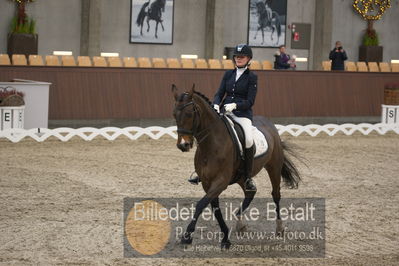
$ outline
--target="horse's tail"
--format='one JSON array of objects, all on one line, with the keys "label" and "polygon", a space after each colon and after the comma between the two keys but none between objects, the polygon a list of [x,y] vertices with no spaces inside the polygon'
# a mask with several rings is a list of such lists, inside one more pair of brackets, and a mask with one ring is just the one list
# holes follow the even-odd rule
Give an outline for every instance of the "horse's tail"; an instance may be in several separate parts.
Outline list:
[{"label": "horse's tail", "polygon": [[301,179],[300,173],[294,163],[287,157],[287,153],[295,157],[298,157],[287,144],[283,142],[281,142],[283,149],[284,153],[284,157],[283,166],[281,172],[282,177],[286,185],[291,188],[298,188],[298,184]]},{"label": "horse's tail", "polygon": [[278,13],[274,11],[273,12],[273,16],[275,17],[276,25],[277,33],[280,38],[281,35],[281,26],[280,17]]},{"label": "horse's tail", "polygon": [[148,3],[145,3],[142,7],[138,15],[136,22],[137,26],[141,26],[143,23],[144,19],[146,15],[146,11],[145,10],[148,5]]}]

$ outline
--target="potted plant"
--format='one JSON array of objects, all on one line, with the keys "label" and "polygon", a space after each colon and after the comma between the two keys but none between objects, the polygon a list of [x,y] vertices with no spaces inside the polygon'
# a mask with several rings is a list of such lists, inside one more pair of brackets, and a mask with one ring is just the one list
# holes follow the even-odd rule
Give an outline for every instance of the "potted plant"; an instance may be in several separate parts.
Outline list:
[{"label": "potted plant", "polygon": [[378,35],[376,31],[373,27],[373,20],[368,20],[368,26],[363,37],[363,41],[362,44],[359,48],[359,61],[372,62],[382,62],[383,60],[383,47],[379,45],[379,40]]},{"label": "potted plant", "polygon": [[388,83],[390,84],[386,84],[384,90],[384,104],[387,105],[399,105],[399,83]]},{"label": "potted plant", "polygon": [[4,88],[0,88],[0,106],[20,106],[24,105],[24,99],[23,101],[24,93],[17,91],[14,89],[9,90],[8,88],[2,89]]},{"label": "potted plant", "polygon": [[375,20],[380,20],[387,9],[391,7],[390,1],[380,1],[358,0],[354,0],[353,7],[362,17],[363,19],[367,21],[367,28],[363,37],[362,45],[359,48],[359,61],[372,62],[382,62],[383,58],[383,47],[379,45],[379,39],[377,34],[373,26]]},{"label": "potted plant", "polygon": [[25,11],[26,4],[34,0],[10,0],[16,3],[17,7],[17,11],[15,15],[12,20],[7,42],[7,52],[10,56],[13,54],[24,54],[27,56],[31,54],[38,54],[38,36],[36,33],[36,24],[34,19],[28,17]]}]

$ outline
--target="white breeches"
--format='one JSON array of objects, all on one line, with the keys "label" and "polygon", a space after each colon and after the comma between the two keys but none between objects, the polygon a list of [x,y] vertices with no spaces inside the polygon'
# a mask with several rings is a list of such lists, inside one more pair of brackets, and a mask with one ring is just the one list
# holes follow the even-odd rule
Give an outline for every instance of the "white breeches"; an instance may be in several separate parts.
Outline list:
[{"label": "white breeches", "polygon": [[231,114],[232,119],[241,125],[244,131],[245,137],[245,148],[250,148],[253,144],[254,143],[253,136],[252,122],[250,119],[243,117],[238,117],[233,114]]}]

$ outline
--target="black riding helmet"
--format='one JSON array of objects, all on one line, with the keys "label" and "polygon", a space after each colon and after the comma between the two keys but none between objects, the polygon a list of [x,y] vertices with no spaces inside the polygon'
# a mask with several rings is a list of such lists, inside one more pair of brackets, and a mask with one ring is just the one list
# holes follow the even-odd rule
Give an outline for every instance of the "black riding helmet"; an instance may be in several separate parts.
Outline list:
[{"label": "black riding helmet", "polygon": [[233,56],[246,56],[250,57],[251,60],[253,57],[252,48],[245,44],[240,44],[235,47],[235,48]]}]

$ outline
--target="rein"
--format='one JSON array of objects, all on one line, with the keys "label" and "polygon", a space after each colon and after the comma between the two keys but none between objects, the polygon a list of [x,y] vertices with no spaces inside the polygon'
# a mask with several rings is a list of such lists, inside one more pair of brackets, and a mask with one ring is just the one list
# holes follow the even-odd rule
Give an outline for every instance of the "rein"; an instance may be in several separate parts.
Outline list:
[{"label": "rein", "polygon": [[[198,116],[199,116],[199,107],[192,101],[181,106],[177,107],[177,109],[182,110],[191,105],[193,105],[194,110],[193,125],[191,130],[189,130],[182,128],[177,128],[177,133],[189,135],[193,136],[197,139],[197,143],[198,145],[206,139],[209,135],[209,128],[211,127],[208,127],[198,132],[197,132],[199,125],[199,117],[196,117],[198,112]],[[203,134],[206,133],[203,137],[200,136]]]}]

